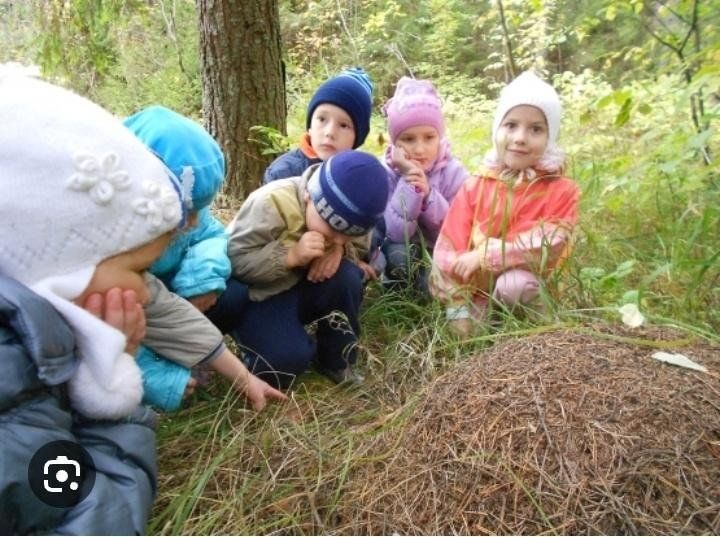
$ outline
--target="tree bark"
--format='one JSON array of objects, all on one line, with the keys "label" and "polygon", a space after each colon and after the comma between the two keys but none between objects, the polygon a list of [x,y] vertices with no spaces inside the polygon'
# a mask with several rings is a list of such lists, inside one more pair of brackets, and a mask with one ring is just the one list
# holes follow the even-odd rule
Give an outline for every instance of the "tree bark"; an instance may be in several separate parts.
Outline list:
[{"label": "tree bark", "polygon": [[283,73],[278,0],[196,0],[200,27],[200,49],[203,91],[203,106],[206,128],[219,142],[225,154],[227,167],[227,175],[224,197],[226,202],[236,206],[251,192],[261,184],[262,175],[270,159],[262,155],[259,146],[249,140],[252,126],[269,126],[285,132],[286,108]]},{"label": "tree bark", "polygon": [[515,77],[517,73],[517,68],[515,62],[513,50],[505,16],[502,0],[497,0],[496,3],[498,8],[500,19],[500,24],[503,36],[503,45],[505,50],[506,58],[505,66],[506,68],[506,82],[512,81]]}]

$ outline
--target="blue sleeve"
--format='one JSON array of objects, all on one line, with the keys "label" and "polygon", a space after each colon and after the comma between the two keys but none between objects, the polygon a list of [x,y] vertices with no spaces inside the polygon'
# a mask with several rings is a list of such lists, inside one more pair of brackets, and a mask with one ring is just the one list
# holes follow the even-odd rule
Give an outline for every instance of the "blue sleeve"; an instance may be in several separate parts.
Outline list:
[{"label": "blue sleeve", "polygon": [[263,181],[266,184],[275,180],[299,176],[312,164],[316,162],[320,162],[320,159],[312,160],[307,157],[298,148],[285,153],[277,158],[269,165],[264,174]]},{"label": "blue sleeve", "polygon": [[190,230],[187,239],[187,249],[179,264],[177,269],[168,286],[171,290],[182,297],[187,298],[213,292],[222,293],[226,287],[226,281],[229,277],[231,272],[231,264],[227,253],[228,235],[223,225],[210,214],[210,209],[206,208],[200,211],[196,228]]}]

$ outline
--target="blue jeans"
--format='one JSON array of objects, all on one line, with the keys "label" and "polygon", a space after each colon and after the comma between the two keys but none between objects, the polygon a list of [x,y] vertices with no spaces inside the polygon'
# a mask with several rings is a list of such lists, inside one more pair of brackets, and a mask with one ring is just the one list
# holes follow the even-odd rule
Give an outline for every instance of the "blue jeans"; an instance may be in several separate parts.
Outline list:
[{"label": "blue jeans", "polygon": [[425,253],[432,258],[432,250],[426,248],[421,244],[417,242],[402,243],[392,242],[387,238],[381,247],[386,259],[386,263],[384,284],[389,289],[400,289],[408,287],[412,287],[425,296],[429,296],[429,288],[428,283],[429,271],[424,261]]},{"label": "blue jeans", "polygon": [[218,298],[216,304],[205,313],[211,322],[224,334],[231,332],[238,322],[241,317],[246,306],[249,302],[249,291],[247,285],[231,277],[226,282],[226,289]]},{"label": "blue jeans", "polygon": [[[325,368],[338,370],[356,362],[357,357],[356,344],[360,329],[358,317],[363,294],[363,271],[350,261],[343,259],[335,275],[324,282],[314,283],[304,279],[290,289],[259,302],[248,301],[239,322],[231,333],[236,342],[246,351],[246,361],[250,370],[265,381],[283,388],[289,386],[295,378],[306,370],[314,359]],[[317,321],[315,339],[306,332],[305,326]],[[332,312],[341,312],[344,317]]]}]

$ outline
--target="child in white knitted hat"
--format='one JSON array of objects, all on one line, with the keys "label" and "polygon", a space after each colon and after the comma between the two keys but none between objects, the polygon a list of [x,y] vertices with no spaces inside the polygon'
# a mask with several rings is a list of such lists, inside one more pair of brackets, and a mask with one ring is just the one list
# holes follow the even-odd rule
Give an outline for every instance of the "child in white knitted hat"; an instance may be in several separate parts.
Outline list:
[{"label": "child in white knitted hat", "polygon": [[[144,534],[156,486],[155,441],[152,412],[139,405],[142,394],[141,376],[132,355],[145,327],[141,304],[149,297],[142,273],[160,254],[183,217],[178,185],[171,173],[113,115],[78,95],[0,65],[0,215],[0,429],[0,531],[23,534]],[[48,475],[51,464],[59,468]]]},{"label": "child in white knitted hat", "polygon": [[486,157],[486,168],[481,174],[466,181],[451,204],[436,244],[431,282],[432,293],[447,305],[447,317],[452,326],[465,335],[470,332],[474,322],[483,321],[490,298],[509,308],[530,304],[538,298],[542,281],[559,266],[568,255],[572,232],[576,223],[580,191],[572,180],[563,176],[564,156],[556,144],[561,119],[561,102],[554,88],[530,72],[524,72],[501,91],[493,125],[493,148]]}]

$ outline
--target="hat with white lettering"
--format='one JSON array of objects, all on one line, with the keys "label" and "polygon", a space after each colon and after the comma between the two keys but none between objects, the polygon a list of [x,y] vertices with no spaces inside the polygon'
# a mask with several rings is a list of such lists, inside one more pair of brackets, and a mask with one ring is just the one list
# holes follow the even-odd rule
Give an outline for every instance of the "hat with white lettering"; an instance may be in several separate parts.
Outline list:
[{"label": "hat with white lettering", "polygon": [[355,150],[349,150],[338,153],[322,163],[312,176],[308,184],[308,191],[315,207],[322,218],[335,230],[346,235],[357,236],[362,235],[372,229],[384,212],[388,199],[388,182],[387,171],[374,155]]}]

